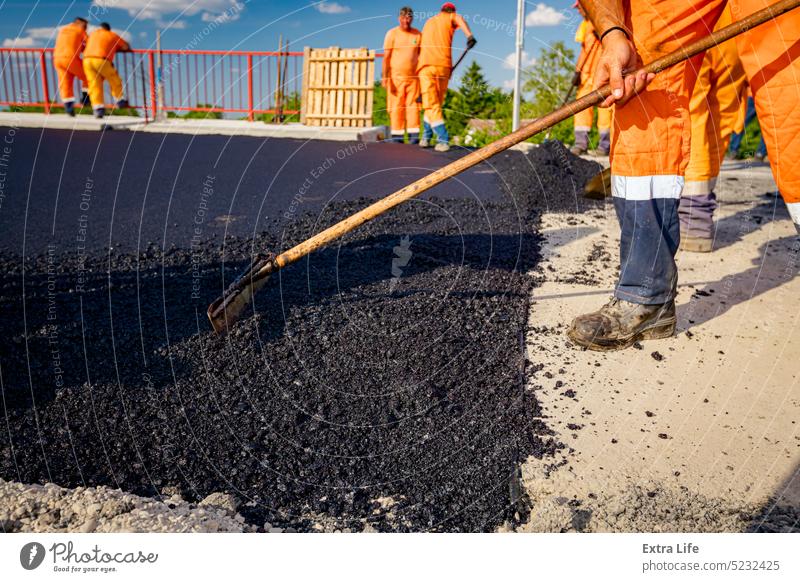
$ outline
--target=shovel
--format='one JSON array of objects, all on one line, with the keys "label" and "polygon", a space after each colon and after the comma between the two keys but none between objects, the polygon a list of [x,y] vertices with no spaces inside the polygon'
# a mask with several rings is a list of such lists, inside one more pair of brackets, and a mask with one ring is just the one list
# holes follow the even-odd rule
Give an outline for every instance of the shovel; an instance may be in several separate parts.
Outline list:
[{"label": "shovel", "polygon": [[[225,333],[243,314],[252,301],[255,294],[266,284],[272,274],[330,243],[396,206],[413,198],[448,179],[588,108],[602,103],[611,93],[610,87],[606,85],[522,127],[516,131],[443,167],[378,201],[277,256],[270,253],[257,257],[246,271],[242,274],[208,307],[207,314],[213,328],[219,334]],[[644,66],[642,70],[648,73],[658,73],[668,68],[795,8],[800,4],[800,0],[781,0],[772,5]]]}]

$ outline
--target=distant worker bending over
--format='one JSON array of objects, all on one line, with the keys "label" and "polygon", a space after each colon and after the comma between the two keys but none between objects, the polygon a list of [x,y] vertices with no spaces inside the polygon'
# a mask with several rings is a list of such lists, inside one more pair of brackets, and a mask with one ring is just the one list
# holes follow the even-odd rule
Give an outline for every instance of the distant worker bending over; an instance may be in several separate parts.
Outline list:
[{"label": "distant worker bending over", "polygon": [[390,118],[392,141],[403,142],[404,133],[408,131],[409,143],[415,144],[419,143],[419,133],[420,111],[417,101],[420,95],[419,79],[416,74],[420,49],[421,32],[411,26],[413,19],[413,9],[406,6],[400,9],[398,20],[399,26],[389,30],[385,37],[382,77],[387,93],[387,107]]},{"label": "distant worker bending over", "polygon": [[467,37],[467,47],[471,48],[477,43],[469,27],[461,16],[457,14],[455,6],[448,2],[441,6],[441,12],[428,20],[423,28],[418,68],[419,80],[421,88],[424,113],[424,130],[420,146],[428,147],[435,131],[437,138],[436,151],[449,151],[449,136],[445,126],[443,107],[452,68],[451,54],[453,37],[456,29],[461,29]]},{"label": "distant worker bending over", "polygon": [[80,56],[84,49],[87,39],[87,20],[78,17],[71,23],[64,26],[59,30],[55,45],[53,59],[58,78],[60,95],[66,112],[69,116],[74,116],[74,81],[76,77],[82,81],[82,104],[88,103],[87,89],[87,79],[84,73],[83,64]]},{"label": "distant worker bending over", "polygon": [[109,23],[101,23],[99,27],[89,35],[84,54],[83,64],[89,87],[89,93],[96,118],[103,118],[105,111],[103,83],[105,79],[109,82],[112,96],[116,103],[117,108],[128,108],[128,103],[124,96],[123,84],[113,64],[114,55],[118,52],[130,52],[130,45],[118,35],[111,31]]}]

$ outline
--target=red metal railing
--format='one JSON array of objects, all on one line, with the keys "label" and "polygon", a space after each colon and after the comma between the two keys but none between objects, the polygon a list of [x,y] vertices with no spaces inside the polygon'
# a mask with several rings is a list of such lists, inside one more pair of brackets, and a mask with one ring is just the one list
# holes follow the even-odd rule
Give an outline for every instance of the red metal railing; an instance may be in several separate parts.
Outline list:
[{"label": "red metal railing", "polygon": [[[287,68],[282,110],[284,114],[297,114],[302,82],[302,52],[161,50],[164,110],[174,112],[216,112],[229,115],[244,114],[252,121],[257,114],[274,114],[279,57]],[[49,113],[52,108],[63,107],[59,95],[57,74],[53,65],[53,48],[0,48],[0,106],[23,107],[40,107]],[[131,106],[138,109],[147,117],[154,117],[156,112],[158,61],[158,51],[145,49],[115,55],[115,65],[125,85],[125,94]],[[106,85],[106,103],[113,102]],[[79,81],[75,85],[76,96],[80,95]]]}]

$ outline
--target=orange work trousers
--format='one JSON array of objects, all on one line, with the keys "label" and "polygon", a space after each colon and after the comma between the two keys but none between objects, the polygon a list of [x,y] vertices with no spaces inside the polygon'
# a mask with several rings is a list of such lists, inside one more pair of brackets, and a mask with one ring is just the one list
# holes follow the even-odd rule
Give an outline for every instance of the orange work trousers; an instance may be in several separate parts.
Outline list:
[{"label": "orange work trousers", "polygon": [[444,66],[425,65],[419,72],[419,79],[422,96],[422,103],[424,111],[424,119],[431,127],[435,127],[444,123],[443,107],[446,95],[451,69],[452,68]]},{"label": "orange work trousers", "polygon": [[[690,101],[691,141],[690,159],[686,169],[683,196],[709,195],[713,192],[728,145],[730,137],[743,116],[742,109],[746,102],[747,85],[744,69],[738,54],[736,43],[733,39],[707,51],[701,65]],[[731,11],[727,6],[716,25],[717,30],[732,23]]]},{"label": "orange work trousers", "polygon": [[420,95],[420,86],[419,79],[415,77],[392,77],[392,83],[396,92],[387,92],[387,108],[389,113],[392,135],[403,135],[405,131],[409,133],[419,133],[420,109],[417,100]]},{"label": "orange work trousers", "polygon": [[74,101],[74,81],[76,77],[81,80],[82,86],[85,90],[88,84],[87,78],[84,72],[82,60],[76,56],[71,59],[60,59],[55,61],[54,64],[57,73],[59,85],[59,90],[62,102],[67,103]]}]

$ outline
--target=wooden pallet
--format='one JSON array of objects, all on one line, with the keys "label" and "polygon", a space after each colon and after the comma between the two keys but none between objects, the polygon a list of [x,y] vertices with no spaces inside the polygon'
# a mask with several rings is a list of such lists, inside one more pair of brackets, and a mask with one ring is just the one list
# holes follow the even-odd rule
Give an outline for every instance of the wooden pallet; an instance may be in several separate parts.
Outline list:
[{"label": "wooden pallet", "polygon": [[306,125],[315,126],[344,127],[368,127],[372,125],[375,51],[364,48],[356,49],[342,49],[335,47],[324,49],[305,47],[304,51],[301,108],[301,122]]}]

